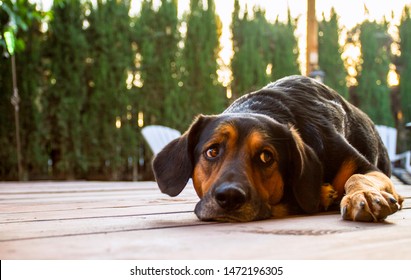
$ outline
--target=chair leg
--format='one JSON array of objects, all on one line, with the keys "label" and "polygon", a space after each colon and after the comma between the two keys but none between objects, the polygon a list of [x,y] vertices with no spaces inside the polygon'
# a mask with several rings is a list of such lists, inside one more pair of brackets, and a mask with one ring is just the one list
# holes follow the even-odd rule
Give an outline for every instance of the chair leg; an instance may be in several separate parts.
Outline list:
[{"label": "chair leg", "polygon": [[411,151],[407,151],[405,154],[405,168],[407,172],[411,174]]}]

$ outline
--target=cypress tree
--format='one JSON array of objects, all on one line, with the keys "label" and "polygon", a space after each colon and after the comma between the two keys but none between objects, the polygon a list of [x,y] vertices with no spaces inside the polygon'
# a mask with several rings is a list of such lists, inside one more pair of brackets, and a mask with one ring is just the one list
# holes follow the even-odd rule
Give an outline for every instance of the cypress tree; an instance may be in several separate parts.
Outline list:
[{"label": "cypress tree", "polygon": [[[273,43],[274,34],[272,26],[267,20],[265,15],[265,11],[259,8],[254,8],[254,18],[251,22],[250,27],[247,31],[250,36],[252,33],[252,40],[253,44],[256,49],[261,55],[256,56],[256,60],[257,59],[254,71],[256,79],[255,85],[258,89],[266,85],[270,80],[267,72],[267,68],[272,54],[270,48]],[[253,47],[247,49],[250,55],[253,51]]]},{"label": "cypress tree", "polygon": [[[165,99],[161,97],[156,89],[156,78],[158,79],[160,75],[155,73],[157,69],[154,68],[156,64],[156,40],[159,35],[155,29],[156,27],[156,13],[154,9],[152,0],[146,0],[142,2],[140,15],[135,24],[135,40],[138,46],[138,51],[141,57],[139,72],[142,83],[142,87],[138,94],[139,95],[138,99],[140,100],[139,108],[144,109],[145,122],[148,124],[152,124],[156,122],[156,119],[161,118],[161,114],[162,100]],[[149,97],[156,101],[149,107]]]},{"label": "cypress tree", "polygon": [[343,61],[341,57],[342,50],[339,44],[339,37],[340,31],[338,25],[338,16],[333,8],[331,9],[329,22],[326,20],[324,14],[322,20],[319,24],[318,49],[319,57],[319,66],[321,70],[325,72],[325,78],[324,83],[334,89],[339,93],[346,98],[348,98],[348,89],[346,85],[346,72]]},{"label": "cypress tree", "polygon": [[196,0],[190,0],[190,13],[187,19],[187,34],[185,40],[183,56],[185,65],[184,89],[185,93],[189,95],[189,108],[190,115],[187,117],[191,120],[195,114],[199,112],[209,114],[216,113],[222,110],[225,100],[224,90],[218,81],[217,72],[218,66],[217,61],[220,48],[219,41],[221,34],[221,22],[215,12],[214,0],[207,0],[207,7],[203,7],[202,1]]},{"label": "cypress tree", "polygon": [[[20,13],[18,16],[23,19],[26,29],[21,28],[18,32],[17,36],[15,60],[16,58],[17,84],[20,98],[19,109],[22,163],[24,172],[24,179],[37,178],[47,173],[47,157],[44,142],[45,137],[41,120],[41,113],[43,109],[40,103],[41,96],[42,76],[41,46],[43,39],[43,35],[40,31],[40,19],[42,15],[36,8],[36,4],[32,4],[27,1],[21,1],[16,3],[13,11]],[[12,85],[11,64],[6,53],[5,45],[1,44],[2,39],[0,34],[0,53],[2,54],[0,66],[0,142],[1,147],[0,152],[0,179],[18,179],[17,170],[17,162],[15,142],[16,133],[15,131],[14,108],[10,102],[10,98],[13,92]],[[10,19],[3,9],[0,9],[0,20],[1,32],[3,35],[3,27],[7,24]]]},{"label": "cypress tree", "polygon": [[263,10],[258,9],[254,9],[254,18],[249,17],[247,10],[242,16],[240,12],[238,1],[235,1],[235,8],[233,14],[232,27],[234,54],[232,61],[232,65],[233,80],[232,87],[234,95],[239,94],[243,94],[253,90],[257,90],[268,83],[269,79],[266,73],[266,68],[270,61],[270,56],[268,52],[270,40],[270,29]]},{"label": "cypress tree", "polygon": [[180,35],[178,31],[177,2],[174,0],[162,0],[159,10],[154,10],[153,4],[153,0],[145,0],[142,4],[140,17],[137,19],[135,33],[139,53],[141,56],[141,67],[139,70],[143,86],[138,92],[139,106],[144,114],[145,124],[163,124],[173,127],[179,126],[176,120],[181,119],[179,110],[174,110],[175,116],[168,106],[177,106],[175,102],[178,104],[177,85],[179,76],[177,70],[177,55],[178,49],[177,45],[180,39]]},{"label": "cypress tree", "polygon": [[255,7],[253,17],[249,16],[247,10],[241,17],[239,2],[235,1],[232,23],[233,44],[235,53],[232,62],[233,82],[232,87],[234,91],[241,94],[258,89],[266,85],[268,82],[273,81],[288,75],[299,74],[298,55],[298,43],[294,34],[296,27],[296,22],[292,18],[288,9],[288,19],[286,23],[281,23],[278,19],[273,23],[268,22],[265,15],[265,11]]},{"label": "cypress tree", "polygon": [[20,109],[22,153],[23,157],[23,165],[26,172],[25,176],[27,179],[43,177],[47,174],[48,156],[46,145],[46,132],[43,126],[44,119],[43,115],[46,110],[41,103],[43,92],[46,85],[43,79],[43,71],[42,50],[44,43],[44,34],[40,32],[40,23],[36,22],[31,25],[27,31],[21,35],[26,44],[25,50],[17,58],[18,69],[19,93],[21,97]]},{"label": "cypress tree", "polygon": [[240,13],[240,9],[239,0],[234,0],[234,10],[232,16],[232,24],[231,24],[234,55],[231,62],[231,68],[233,76],[233,80],[231,86],[233,93],[233,97],[237,98],[239,94],[240,95],[244,93],[252,86],[250,81],[251,75],[248,75],[247,76],[247,72],[251,74],[251,71],[247,70],[250,65],[246,60],[247,58],[245,54],[245,42],[250,40],[245,40],[245,28],[247,25],[247,12],[242,17]]},{"label": "cypress tree", "polygon": [[133,53],[131,47],[130,19],[128,15],[130,5],[129,1],[121,1],[111,0],[103,1],[99,0],[95,7],[90,6],[91,10],[88,19],[90,25],[86,30],[87,39],[89,47],[89,56],[87,60],[87,97],[84,102],[82,118],[82,127],[87,128],[83,132],[83,151],[88,175],[93,177],[99,174],[103,174],[109,179],[119,179],[127,163],[127,158],[133,155],[136,142],[136,121],[131,123],[132,113],[127,111],[127,107],[131,106],[129,102],[129,92],[126,86],[127,75],[133,61]]},{"label": "cypress tree", "polygon": [[161,72],[162,84],[161,90],[164,100],[163,116],[161,122],[167,126],[169,126],[181,130],[186,128],[188,124],[187,119],[186,110],[182,110],[183,105],[188,103],[182,87],[181,67],[183,67],[181,63],[181,52],[177,45],[181,39],[181,35],[178,29],[180,23],[178,17],[178,13],[177,9],[178,5],[177,0],[163,0],[162,4],[157,13],[157,18],[161,19],[161,27],[163,31],[163,35],[160,39],[158,47],[161,52],[165,63],[161,63]]},{"label": "cypress tree", "polygon": [[[18,178],[16,145],[14,145],[15,141],[15,132],[14,109],[10,102],[10,99],[13,93],[11,69],[11,60],[8,58],[6,46],[2,44],[0,47],[1,56],[0,71],[0,135],[0,144],[2,148],[0,150],[0,178],[5,179],[14,179]],[[3,9],[0,9],[0,27],[6,26],[9,20],[8,16]],[[0,29],[1,33],[1,37],[3,33],[3,28]]]},{"label": "cypress tree", "polygon": [[52,9],[54,17],[49,25],[47,46],[46,46],[49,65],[49,78],[50,85],[44,94],[44,103],[46,124],[48,131],[48,145],[53,165],[53,175],[58,178],[74,178],[75,174],[80,172],[85,168],[82,153],[83,150],[82,145],[83,141],[82,136],[81,113],[86,95],[85,64],[87,52],[87,44],[83,28],[83,22],[84,18],[83,5],[78,1],[67,0],[58,3],[54,3]]},{"label": "cypress tree", "polygon": [[399,27],[400,45],[401,54],[399,60],[399,66],[400,82],[399,87],[401,100],[402,114],[402,120],[404,123],[411,122],[411,61],[411,23],[410,8],[406,6],[403,11],[401,22]]},{"label": "cypress tree", "polygon": [[390,38],[387,32],[387,23],[378,24],[377,22],[364,21],[359,27],[361,47],[361,64],[358,70],[359,75],[358,79],[358,87],[357,89],[360,102],[360,108],[371,117],[372,120],[377,124],[392,126],[394,125],[393,117],[391,112],[390,97],[390,91],[387,84],[387,76],[389,69],[389,48]]},{"label": "cypress tree", "polygon": [[271,80],[274,81],[285,76],[291,75],[300,74],[298,59],[299,52],[298,47],[298,42],[294,34],[296,29],[297,21],[292,19],[291,14],[288,8],[288,15],[286,23],[282,23],[277,19],[271,28],[273,31],[273,35],[271,39],[270,50],[272,57],[271,64],[272,62]]}]

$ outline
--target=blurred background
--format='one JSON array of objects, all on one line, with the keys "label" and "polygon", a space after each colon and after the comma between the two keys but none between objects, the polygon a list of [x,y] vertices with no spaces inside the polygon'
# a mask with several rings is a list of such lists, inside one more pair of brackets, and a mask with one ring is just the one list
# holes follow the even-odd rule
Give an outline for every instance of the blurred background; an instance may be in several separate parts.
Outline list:
[{"label": "blurred background", "polygon": [[52,1],[0,0],[0,180],[32,180],[47,179],[70,180],[152,180],[150,165],[152,154],[141,135],[141,129],[147,125],[160,124],[184,131],[197,114],[218,114],[236,98],[286,75],[299,74],[311,76],[324,82],[364,111],[378,124],[398,128],[398,152],[411,149],[410,136],[405,125],[411,121],[411,1],[335,0],[218,1],[206,0],[184,0],[131,1],[109,0],[81,1],[59,0]]}]

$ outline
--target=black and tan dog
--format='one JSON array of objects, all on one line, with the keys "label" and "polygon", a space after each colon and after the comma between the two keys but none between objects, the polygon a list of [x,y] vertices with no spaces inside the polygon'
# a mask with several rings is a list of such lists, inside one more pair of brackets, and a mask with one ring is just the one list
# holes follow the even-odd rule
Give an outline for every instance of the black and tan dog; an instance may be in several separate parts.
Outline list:
[{"label": "black and tan dog", "polygon": [[371,121],[365,114],[338,95],[335,91],[312,79],[300,76],[290,76],[277,81],[258,91],[246,95],[238,99],[220,115],[199,116],[183,135],[166,146],[154,159],[153,166],[156,179],[161,191],[172,196],[179,195],[191,177],[200,200],[195,208],[196,215],[202,220],[235,221],[243,222],[283,216],[296,213],[315,213],[329,209],[333,205],[339,203],[342,217],[347,220],[364,221],[381,221],[401,208],[403,198],[397,194],[390,179],[390,162],[386,151]]}]

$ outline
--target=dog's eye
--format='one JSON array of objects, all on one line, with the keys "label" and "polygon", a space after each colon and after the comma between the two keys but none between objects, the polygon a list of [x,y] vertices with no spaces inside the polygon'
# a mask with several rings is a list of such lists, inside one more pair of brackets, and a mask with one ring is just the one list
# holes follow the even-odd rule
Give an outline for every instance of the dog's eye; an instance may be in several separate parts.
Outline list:
[{"label": "dog's eye", "polygon": [[259,156],[260,161],[264,164],[269,164],[273,162],[274,158],[273,154],[269,151],[265,150],[261,152]]},{"label": "dog's eye", "polygon": [[212,146],[206,150],[205,154],[207,158],[211,159],[215,158],[219,155],[220,151],[220,150],[218,146],[219,145],[214,145]]}]

